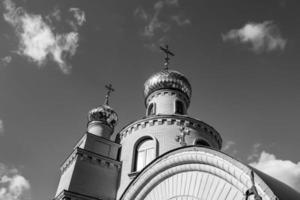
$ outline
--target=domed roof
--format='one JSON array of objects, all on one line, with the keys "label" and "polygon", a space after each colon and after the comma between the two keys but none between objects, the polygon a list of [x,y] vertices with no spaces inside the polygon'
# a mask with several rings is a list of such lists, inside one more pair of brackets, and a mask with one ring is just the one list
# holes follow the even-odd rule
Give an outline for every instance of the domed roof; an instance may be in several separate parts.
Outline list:
[{"label": "domed roof", "polygon": [[155,91],[162,89],[173,89],[178,90],[186,94],[189,99],[191,98],[192,90],[191,86],[188,80],[183,74],[179,72],[174,70],[165,69],[161,71],[152,75],[145,83],[144,93],[145,97],[147,97],[152,93]]},{"label": "domed roof", "polygon": [[118,120],[118,117],[116,113],[110,106],[106,105],[102,105],[89,111],[88,116],[88,122],[97,121],[98,121],[102,122],[106,124],[112,128],[115,126]]}]

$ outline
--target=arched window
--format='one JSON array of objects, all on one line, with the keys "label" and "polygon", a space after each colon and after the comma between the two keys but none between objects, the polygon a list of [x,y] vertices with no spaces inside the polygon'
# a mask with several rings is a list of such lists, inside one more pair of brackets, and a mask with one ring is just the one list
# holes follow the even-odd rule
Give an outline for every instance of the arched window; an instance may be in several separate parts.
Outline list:
[{"label": "arched window", "polygon": [[147,115],[149,116],[150,115],[154,115],[156,111],[156,105],[153,103],[151,103],[148,107]]},{"label": "arched window", "polygon": [[184,106],[182,102],[177,100],[175,103],[176,108],[175,109],[175,113],[178,114],[184,114]]},{"label": "arched window", "polygon": [[135,166],[134,170],[136,171],[140,171],[141,170],[155,158],[155,144],[154,140],[149,138],[142,141],[137,145],[135,153]]},{"label": "arched window", "polygon": [[206,146],[210,147],[209,143],[206,141],[202,139],[197,139],[194,141],[194,145],[199,146]]}]

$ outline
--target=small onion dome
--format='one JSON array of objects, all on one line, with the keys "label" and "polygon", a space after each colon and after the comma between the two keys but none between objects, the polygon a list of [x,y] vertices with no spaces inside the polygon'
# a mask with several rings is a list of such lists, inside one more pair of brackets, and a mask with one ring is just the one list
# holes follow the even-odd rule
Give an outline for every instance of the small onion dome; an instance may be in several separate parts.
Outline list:
[{"label": "small onion dome", "polygon": [[99,121],[104,123],[113,129],[116,124],[118,120],[118,117],[116,113],[110,106],[106,105],[102,105],[89,111],[88,116],[88,121],[89,123],[93,121]]},{"label": "small onion dome", "polygon": [[145,85],[144,94],[146,98],[152,93],[158,90],[163,89],[171,89],[178,90],[184,93],[188,98],[190,100],[192,93],[192,89],[190,84],[187,78],[181,73],[174,70],[166,70],[166,69],[154,74],[145,82],[144,87]]}]

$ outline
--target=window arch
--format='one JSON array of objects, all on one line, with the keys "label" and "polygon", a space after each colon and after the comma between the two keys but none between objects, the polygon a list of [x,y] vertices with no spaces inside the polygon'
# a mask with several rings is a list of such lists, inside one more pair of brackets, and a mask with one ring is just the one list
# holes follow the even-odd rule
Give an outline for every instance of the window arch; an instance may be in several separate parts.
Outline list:
[{"label": "window arch", "polygon": [[182,102],[177,100],[176,99],[175,106],[175,113],[178,114],[184,114],[184,106]]},{"label": "window arch", "polygon": [[210,145],[206,140],[202,139],[199,139],[199,138],[195,140],[194,143],[195,146],[205,146],[210,147]]},{"label": "window arch", "polygon": [[155,141],[151,138],[147,138],[138,143],[138,144],[135,149],[135,158],[134,167],[134,171],[139,171],[141,170],[155,158]]},{"label": "window arch", "polygon": [[148,117],[150,115],[155,115],[156,111],[156,105],[153,103],[151,103],[148,107],[147,113]]}]

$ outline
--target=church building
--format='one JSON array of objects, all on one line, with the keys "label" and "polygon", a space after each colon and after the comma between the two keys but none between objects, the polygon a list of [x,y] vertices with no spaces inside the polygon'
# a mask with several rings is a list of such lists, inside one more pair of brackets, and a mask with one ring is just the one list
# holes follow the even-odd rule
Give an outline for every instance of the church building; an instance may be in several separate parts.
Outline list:
[{"label": "church building", "polygon": [[151,76],[144,84],[144,99],[146,110],[144,117],[125,126],[117,133],[113,133],[118,119],[117,113],[109,106],[109,97],[113,89],[110,85],[106,86],[108,90],[104,104],[91,110],[88,114],[88,120],[87,131],[75,146],[73,151],[61,166],[61,175],[54,200],[279,200],[300,200],[300,194],[283,183],[246,164],[245,164],[222,152],[222,138],[219,132],[209,125],[188,115],[188,109],[191,102],[192,92],[192,87],[186,76],[177,71],[169,69],[169,56],[174,56],[167,48],[160,48],[166,53],[165,68]]}]

